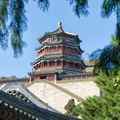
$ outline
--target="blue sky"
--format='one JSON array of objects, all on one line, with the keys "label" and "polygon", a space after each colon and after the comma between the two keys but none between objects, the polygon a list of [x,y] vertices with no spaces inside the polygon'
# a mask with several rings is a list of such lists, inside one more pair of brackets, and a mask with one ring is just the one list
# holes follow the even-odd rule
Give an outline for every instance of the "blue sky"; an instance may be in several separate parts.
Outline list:
[{"label": "blue sky", "polygon": [[37,40],[37,38],[39,38],[44,35],[45,32],[51,32],[57,29],[57,26],[58,22],[62,22],[63,29],[68,32],[78,34],[79,38],[82,40],[81,47],[84,50],[83,57],[86,61],[87,55],[85,54],[90,54],[90,53],[98,48],[102,48],[106,45],[108,45],[111,39],[110,35],[115,33],[115,29],[116,19],[115,14],[111,14],[113,15],[108,19],[104,19],[100,17],[100,7],[102,3],[103,0],[89,0],[89,9],[90,15],[87,17],[81,17],[80,19],[73,13],[72,8],[66,0],[50,0],[50,5],[49,12],[44,13],[38,8],[37,3],[30,0],[31,1],[27,4],[26,9],[27,10],[26,15],[28,19],[27,26],[28,24],[28,29],[23,35],[23,40],[27,43],[27,47],[23,49],[23,55],[17,59],[16,60],[13,56],[13,51],[11,47],[10,40],[8,44],[10,46],[9,47],[6,51],[0,50],[0,77],[4,76],[7,77],[14,75],[18,77],[23,77],[27,76],[28,78],[28,72],[31,72],[32,70],[30,63],[34,61],[36,56],[36,53],[35,48],[40,46],[40,44]]}]

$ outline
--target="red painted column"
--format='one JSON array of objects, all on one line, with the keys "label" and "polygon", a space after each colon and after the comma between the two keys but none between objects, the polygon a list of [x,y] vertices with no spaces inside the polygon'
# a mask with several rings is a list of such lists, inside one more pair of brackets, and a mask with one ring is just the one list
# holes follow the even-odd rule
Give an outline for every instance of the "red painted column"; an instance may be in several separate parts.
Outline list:
[{"label": "red painted column", "polygon": [[41,77],[39,75],[38,80],[41,80]]},{"label": "red painted column", "polygon": [[66,62],[67,66],[68,69],[69,67],[69,62]]},{"label": "red painted column", "polygon": [[57,79],[57,75],[55,73],[54,77],[54,81],[58,80]]},{"label": "red painted column", "polygon": [[60,52],[60,46],[58,46],[58,52]]},{"label": "red painted column", "polygon": [[63,61],[61,61],[61,65],[63,68]]},{"label": "red painted column", "polygon": [[50,53],[50,48],[49,46],[47,54],[48,53]]},{"label": "red painted column", "polygon": [[30,77],[30,83],[34,80],[32,79],[34,78]]},{"label": "red painted column", "polygon": [[61,52],[64,52],[64,48],[65,47],[61,46]]},{"label": "red painted column", "polygon": [[50,66],[50,62],[48,60],[48,69]]},{"label": "red painted column", "polygon": [[62,68],[62,60],[60,60],[60,65]]},{"label": "red painted column", "polygon": [[59,51],[59,47],[57,45],[56,50],[57,53]]}]

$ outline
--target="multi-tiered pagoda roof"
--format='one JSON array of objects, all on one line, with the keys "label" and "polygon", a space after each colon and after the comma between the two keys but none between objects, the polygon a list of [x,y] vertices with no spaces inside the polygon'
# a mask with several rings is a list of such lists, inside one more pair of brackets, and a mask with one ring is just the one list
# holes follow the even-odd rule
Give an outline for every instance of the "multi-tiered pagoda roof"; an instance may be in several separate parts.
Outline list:
[{"label": "multi-tiered pagoda roof", "polygon": [[85,67],[85,65],[82,60],[82,55],[83,51],[80,47],[80,43],[82,42],[79,38],[77,34],[73,34],[65,31],[62,27],[62,23],[58,23],[58,29],[52,32],[48,32],[46,33],[40,38],[37,40],[40,42],[41,46],[38,48],[36,48],[37,54],[37,56],[34,62],[31,63],[32,66],[34,70],[31,74],[30,72],[29,74],[31,77],[31,79],[42,79],[53,80],[57,79],[57,76],[65,74],[77,74],[81,72]]}]

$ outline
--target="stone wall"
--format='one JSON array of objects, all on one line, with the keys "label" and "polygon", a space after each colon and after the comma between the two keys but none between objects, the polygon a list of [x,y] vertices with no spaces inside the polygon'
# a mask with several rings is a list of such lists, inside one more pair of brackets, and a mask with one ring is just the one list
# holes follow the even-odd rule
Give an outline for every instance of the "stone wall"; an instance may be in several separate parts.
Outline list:
[{"label": "stone wall", "polygon": [[[28,89],[39,98],[49,105],[62,113],[65,113],[64,107],[67,103],[69,100],[73,98],[74,99],[76,104],[80,103],[79,102],[79,101],[70,95],[58,89],[46,82],[32,82],[34,83],[29,86],[28,85]],[[60,86],[68,90],[81,97],[85,99],[86,98],[89,96],[95,96],[93,95],[99,96],[99,90],[97,86],[91,81],[82,81],[80,82],[74,82],[60,83],[56,83],[56,85]]]},{"label": "stone wall", "polygon": [[91,96],[91,97],[95,95],[98,96],[100,95],[100,90],[99,89],[93,81],[83,81],[79,82],[72,82],[66,83],[68,82],[64,83],[60,83],[56,84],[70,91],[70,92],[74,92],[72,93],[76,94],[84,99],[85,99],[90,96]]}]

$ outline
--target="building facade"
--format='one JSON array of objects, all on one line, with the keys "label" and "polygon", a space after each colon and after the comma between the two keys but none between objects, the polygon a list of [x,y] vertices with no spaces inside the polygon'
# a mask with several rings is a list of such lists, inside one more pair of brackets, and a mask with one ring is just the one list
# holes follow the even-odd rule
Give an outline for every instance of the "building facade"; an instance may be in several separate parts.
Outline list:
[{"label": "building facade", "polygon": [[36,48],[37,56],[34,62],[31,63],[33,70],[31,73],[28,73],[30,77],[30,81],[32,82],[34,80],[46,79],[50,81],[53,81],[58,80],[58,75],[59,77],[63,75],[78,74],[82,72],[85,68],[85,64],[83,63],[82,56],[83,51],[80,47],[80,43],[82,42],[79,38],[77,34],[67,33],[69,32],[64,31],[62,27],[62,22],[58,23],[58,29],[52,32],[45,33],[44,36],[38,39],[41,45],[39,48]]},{"label": "building facade", "polygon": [[85,61],[85,63],[86,67],[85,72],[89,73],[93,73],[94,68],[97,62],[98,61]]}]

